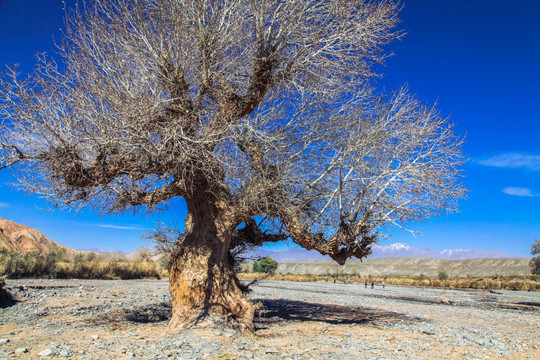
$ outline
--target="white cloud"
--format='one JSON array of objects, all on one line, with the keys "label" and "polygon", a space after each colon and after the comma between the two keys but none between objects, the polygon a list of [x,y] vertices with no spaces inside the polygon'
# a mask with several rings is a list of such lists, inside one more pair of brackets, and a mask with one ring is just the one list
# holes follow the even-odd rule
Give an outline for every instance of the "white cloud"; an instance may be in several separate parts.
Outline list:
[{"label": "white cloud", "polygon": [[530,155],[518,153],[506,153],[478,161],[482,165],[495,167],[508,168],[525,168],[531,170],[536,171],[540,170],[540,156],[536,155]]},{"label": "white cloud", "polygon": [[514,196],[523,197],[536,197],[540,195],[535,193],[530,189],[521,187],[520,187],[507,187],[502,191],[506,194]]},{"label": "white cloud", "polygon": [[103,228],[107,228],[121,230],[145,230],[145,229],[140,227],[134,226],[128,226],[112,225],[108,225],[104,224],[104,225],[101,224],[96,226]]},{"label": "white cloud", "polygon": [[2,202],[0,202],[0,208],[6,208],[10,207],[10,204]]}]

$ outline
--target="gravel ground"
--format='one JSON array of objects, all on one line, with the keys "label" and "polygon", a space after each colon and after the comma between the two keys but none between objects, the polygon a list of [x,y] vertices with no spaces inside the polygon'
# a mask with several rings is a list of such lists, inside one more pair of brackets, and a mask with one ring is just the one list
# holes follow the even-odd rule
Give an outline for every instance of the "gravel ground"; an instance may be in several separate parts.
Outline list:
[{"label": "gravel ground", "polygon": [[367,289],[362,285],[262,281],[252,288],[251,298],[265,306],[256,319],[257,331],[253,334],[242,334],[225,327],[185,330],[172,334],[166,332],[171,309],[167,281],[8,280],[7,287],[18,300],[14,305],[0,309],[0,359],[43,359],[54,358],[87,359],[299,359],[540,359],[540,293],[497,291],[465,291],[398,287]]}]

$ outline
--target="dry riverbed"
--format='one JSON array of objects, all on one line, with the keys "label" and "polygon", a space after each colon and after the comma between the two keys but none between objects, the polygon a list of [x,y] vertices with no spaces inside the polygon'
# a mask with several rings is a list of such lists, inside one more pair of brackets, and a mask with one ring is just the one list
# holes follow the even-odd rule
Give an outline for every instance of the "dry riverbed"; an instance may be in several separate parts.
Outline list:
[{"label": "dry riverbed", "polygon": [[18,300],[14,305],[0,309],[0,359],[166,359],[442,359],[540,359],[540,293],[497,291],[463,291],[398,287],[367,289],[359,285],[262,281],[254,287],[250,297],[255,301],[262,302],[265,308],[256,319],[257,331],[253,334],[242,334],[227,328],[185,330],[173,335],[165,333],[171,309],[166,281],[7,280],[7,287]]}]

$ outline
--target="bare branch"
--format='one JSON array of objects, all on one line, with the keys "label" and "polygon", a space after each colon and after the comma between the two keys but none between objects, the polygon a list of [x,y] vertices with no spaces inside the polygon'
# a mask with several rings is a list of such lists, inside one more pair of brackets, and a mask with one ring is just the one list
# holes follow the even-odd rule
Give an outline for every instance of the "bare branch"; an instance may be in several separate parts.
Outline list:
[{"label": "bare branch", "polygon": [[[13,167],[24,189],[45,195],[59,205],[85,206],[89,203],[105,213],[139,208],[151,211],[175,197],[185,197],[188,208],[187,228],[200,220],[199,211],[217,217],[215,227],[229,248],[244,243],[257,245],[289,236],[298,244],[328,254],[341,263],[351,256],[366,257],[380,230],[392,225],[400,226],[457,209],[457,200],[465,196],[460,177],[462,139],[455,135],[450,124],[431,107],[422,104],[404,88],[389,95],[376,95],[373,84],[378,75],[375,66],[386,60],[385,45],[403,34],[394,30],[400,5],[391,1],[237,0],[124,0],[112,1],[96,0],[69,12],[66,31],[60,50],[63,67],[39,55],[36,72],[23,80],[16,69],[8,69],[0,79],[0,168]],[[254,223],[257,218],[270,218],[277,225],[267,228]]]}]

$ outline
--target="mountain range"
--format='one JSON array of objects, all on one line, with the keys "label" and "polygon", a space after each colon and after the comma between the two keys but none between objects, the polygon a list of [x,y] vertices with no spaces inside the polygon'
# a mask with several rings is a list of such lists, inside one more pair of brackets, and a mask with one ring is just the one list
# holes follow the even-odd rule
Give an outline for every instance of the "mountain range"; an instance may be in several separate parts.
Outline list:
[{"label": "mountain range", "polygon": [[[380,245],[376,244],[372,246],[372,253],[366,259],[407,257],[422,258],[431,258],[453,260],[459,260],[481,258],[520,258],[520,256],[506,254],[498,251],[492,250],[485,251],[481,250],[459,249],[438,251],[428,248],[416,248],[403,243],[396,243],[387,245]],[[322,255],[314,250],[306,250],[302,248],[292,247],[286,250],[276,250],[256,249],[247,255],[254,258],[268,256],[280,262],[312,261],[317,260],[330,260],[329,256]]]},{"label": "mountain range", "polygon": [[[53,241],[37,230],[0,217],[0,248],[6,248],[11,251],[24,252],[37,251],[56,252],[64,248],[67,254],[74,254],[80,251],[89,251],[100,253],[106,252],[99,248],[73,250]],[[438,251],[428,248],[416,248],[403,243],[396,243],[387,245],[380,245],[376,244],[372,246],[372,254],[366,259],[389,258],[430,258],[452,260],[459,260],[481,258],[523,258],[523,256],[510,255],[493,250],[484,251],[480,250],[458,249]],[[296,247],[292,247],[286,250],[277,250],[255,249],[246,255],[251,258],[255,258],[268,256],[281,263],[302,261],[325,260],[330,260],[329,256],[322,255],[316,251]]]}]

